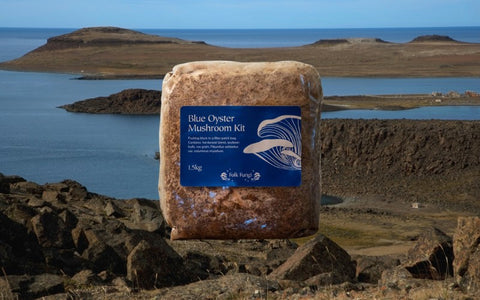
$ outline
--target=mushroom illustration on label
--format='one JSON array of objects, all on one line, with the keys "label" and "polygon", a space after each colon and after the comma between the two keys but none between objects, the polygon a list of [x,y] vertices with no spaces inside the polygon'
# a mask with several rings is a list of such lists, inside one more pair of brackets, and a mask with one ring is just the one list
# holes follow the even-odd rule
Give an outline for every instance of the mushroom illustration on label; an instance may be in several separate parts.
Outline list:
[{"label": "mushroom illustration on label", "polygon": [[257,131],[257,135],[264,140],[251,144],[244,148],[243,153],[250,154],[254,154],[275,168],[287,170],[301,170],[301,117],[294,115],[282,115],[276,118],[264,120],[259,125]]}]

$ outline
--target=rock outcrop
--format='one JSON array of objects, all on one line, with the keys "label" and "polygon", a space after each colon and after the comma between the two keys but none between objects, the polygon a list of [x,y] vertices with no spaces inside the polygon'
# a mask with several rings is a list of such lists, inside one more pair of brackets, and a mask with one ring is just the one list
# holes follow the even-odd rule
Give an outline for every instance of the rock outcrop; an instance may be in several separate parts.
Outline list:
[{"label": "rock outcrop", "polygon": [[[225,293],[221,291],[211,291],[209,287],[216,286],[220,289],[227,289],[233,294],[242,291],[240,283],[244,278],[252,281],[252,288],[268,285],[270,290],[279,290],[279,284],[274,280],[262,279],[286,261],[295,251],[297,245],[289,240],[187,241],[168,241],[170,229],[166,227],[159,208],[158,201],[142,199],[119,200],[88,192],[85,187],[72,180],[40,185],[17,176],[7,176],[0,174],[0,265],[3,274],[0,278],[0,295],[10,295],[24,299],[31,299],[49,295],[68,293],[86,286],[114,286],[115,290],[138,291],[165,288],[161,293],[168,295],[183,292],[184,288],[170,289],[175,286],[181,286],[202,280],[192,285],[193,289],[204,286],[202,293]],[[330,241],[329,246],[341,249]],[[214,281],[205,286],[204,280]],[[344,279],[353,280],[352,276]]]},{"label": "rock outcrop", "polygon": [[440,230],[436,228],[429,228],[419,237],[416,243],[408,252],[406,257],[399,265],[387,268],[382,272],[379,282],[380,285],[391,288],[404,289],[421,284],[420,279],[433,280],[446,280],[453,277],[453,267],[452,263],[454,257],[452,245],[452,238],[448,236]]},{"label": "rock outcrop", "polygon": [[327,237],[320,234],[313,239],[309,241],[301,247],[296,250],[295,253],[269,275],[269,278],[281,280],[293,280],[302,281],[309,280],[314,282],[318,282],[322,285],[335,284],[353,280],[355,276],[355,265],[346,251],[341,248]]},{"label": "rock outcrop", "polygon": [[114,46],[127,45],[150,44],[187,44],[198,43],[175,38],[162,37],[154,35],[145,34],[137,31],[115,27],[91,27],[80,29],[67,34],[62,35],[49,38],[46,44],[36,49],[38,52],[44,51],[96,46]]},{"label": "rock outcrop", "polygon": [[64,105],[59,107],[71,112],[77,112],[103,114],[144,114],[159,115],[161,103],[161,91],[140,89],[127,89],[120,92],[104,97],[98,97],[75,102],[71,104]]},{"label": "rock outcrop", "polygon": [[344,39],[323,39],[319,40],[312,44],[313,45],[320,45],[331,46],[345,44],[365,44],[386,43],[390,43],[379,38],[346,38]]},{"label": "rock outcrop", "polygon": [[[119,200],[88,192],[83,186],[72,180],[40,185],[16,176],[0,175],[0,265],[2,273],[0,277],[0,295],[7,299],[34,299],[42,297],[49,299],[92,299],[99,297],[106,299],[202,299],[261,298],[276,299],[337,297],[366,299],[371,297],[402,298],[415,297],[417,291],[427,287],[430,294],[438,295],[438,285],[453,282],[443,291],[443,295],[474,295],[479,286],[478,263],[479,217],[460,218],[453,240],[453,254],[451,250],[452,239],[437,229],[426,231],[402,261],[393,257],[355,256],[353,260],[348,253],[327,237],[319,234],[300,246],[288,240],[191,240],[169,241],[169,232],[158,209],[158,201],[143,199]],[[419,292],[420,298],[426,295]]]},{"label": "rock outcrop", "polygon": [[[382,273],[379,285],[386,289],[409,290],[424,285],[425,281],[430,282],[438,281],[443,282],[452,289],[459,288],[470,295],[475,295],[480,287],[479,243],[480,239],[480,219],[477,217],[460,217],[458,220],[458,226],[453,237],[448,236],[440,230],[436,228],[431,228],[425,231],[419,238],[414,246],[408,251],[407,256],[400,265],[385,269]],[[449,294],[448,288],[444,287],[444,294]]]},{"label": "rock outcrop", "polygon": [[453,248],[455,255],[453,265],[456,281],[462,289],[474,292],[480,289],[480,217],[463,217],[458,220],[457,229],[454,236]]},{"label": "rock outcrop", "polygon": [[426,42],[459,42],[455,40],[448,36],[442,35],[422,35],[424,36],[419,36],[415,38],[411,41],[411,43]]},{"label": "rock outcrop", "polygon": [[382,195],[396,201],[430,203],[436,199],[443,199],[434,204],[471,211],[480,212],[480,206],[477,200],[480,193],[480,186],[476,180],[480,171],[480,122],[476,121],[405,120],[394,120],[328,119],[322,121],[322,183],[324,192],[331,195],[356,196],[364,194],[375,195]]}]

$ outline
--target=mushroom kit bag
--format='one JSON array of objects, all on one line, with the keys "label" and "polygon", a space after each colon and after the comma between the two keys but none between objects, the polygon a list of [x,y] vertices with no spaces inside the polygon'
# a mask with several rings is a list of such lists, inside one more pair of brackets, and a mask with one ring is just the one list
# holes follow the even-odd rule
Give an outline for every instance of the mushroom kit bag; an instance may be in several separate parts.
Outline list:
[{"label": "mushroom kit bag", "polygon": [[320,113],[322,97],[320,78],[317,71],[310,65],[292,61],[247,63],[224,61],[201,61],[178,65],[163,79],[160,131],[160,158],[159,191],[161,208],[166,221],[172,228],[171,239],[244,239],[293,238],[314,234],[318,228],[318,216],[321,193],[320,178]]}]

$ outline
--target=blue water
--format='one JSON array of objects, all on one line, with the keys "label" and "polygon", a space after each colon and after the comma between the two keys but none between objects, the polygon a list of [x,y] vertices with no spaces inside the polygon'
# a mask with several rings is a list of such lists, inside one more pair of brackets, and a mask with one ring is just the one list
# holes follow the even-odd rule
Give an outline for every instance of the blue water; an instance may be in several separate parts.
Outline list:
[{"label": "blue water", "polygon": [[313,43],[322,39],[351,38],[359,37],[370,38],[379,38],[388,42],[401,43],[408,42],[421,35],[446,35],[456,40],[471,43],[480,43],[480,27],[450,27],[406,28],[365,28],[343,29],[238,29],[234,30],[230,29],[221,30],[205,29],[138,29],[139,31],[162,36],[182,38],[187,40],[204,41],[209,44],[219,46],[237,48],[266,47],[280,47],[299,46]]},{"label": "blue water", "polygon": [[[57,182],[67,178],[79,181],[91,191],[123,199],[135,197],[157,199],[158,162],[153,157],[158,147],[158,116],[97,115],[69,113],[56,107],[63,104],[98,96],[106,96],[128,88],[161,89],[161,80],[72,80],[74,75],[25,72],[0,71],[0,173],[19,175],[37,183]],[[480,78],[424,78],[420,79],[364,78],[321,78],[325,95],[387,94],[402,93],[422,93],[474,90],[480,91]],[[306,30],[303,35],[301,30],[250,31],[194,30],[169,31],[178,37],[195,40],[204,40],[210,43],[225,46],[235,46],[232,42],[246,46],[276,46],[279,40],[297,45],[328,37],[320,36],[313,30]],[[323,118],[362,118],[469,119],[480,120],[479,107],[436,107],[401,111],[345,111],[324,113]],[[0,33],[0,61],[16,58],[44,44],[48,37],[69,32],[71,29],[21,29],[1,28]],[[409,35],[418,36],[418,30],[383,30],[377,30],[374,36],[393,41],[393,37],[410,39]],[[453,29],[460,37],[450,34],[453,38],[464,40],[469,36],[479,36],[480,27],[460,29]],[[390,32],[390,36],[379,36],[381,31]],[[360,36],[356,30],[351,30],[351,36]],[[336,30],[325,30],[332,35]],[[346,35],[349,30],[339,30]]]},{"label": "blue water", "polygon": [[143,197],[156,198],[158,161],[153,160],[154,153],[158,147],[158,116],[133,116],[81,114],[69,113],[56,107],[60,105],[87,98],[114,93],[126,88],[160,89],[161,81],[155,80],[117,80],[101,81],[71,80],[71,75],[57,74],[12,72],[0,71],[0,172],[7,174],[16,174],[38,183],[57,182],[67,178],[74,179],[85,185],[91,191],[121,198]]},{"label": "blue water", "polygon": [[398,94],[416,94],[420,93],[427,94],[434,92],[448,93],[450,91],[456,91],[462,93],[468,90],[480,92],[480,77],[444,78],[349,78],[327,77],[322,79],[322,84],[324,95],[329,96],[335,95],[339,96],[352,95],[375,95]]}]

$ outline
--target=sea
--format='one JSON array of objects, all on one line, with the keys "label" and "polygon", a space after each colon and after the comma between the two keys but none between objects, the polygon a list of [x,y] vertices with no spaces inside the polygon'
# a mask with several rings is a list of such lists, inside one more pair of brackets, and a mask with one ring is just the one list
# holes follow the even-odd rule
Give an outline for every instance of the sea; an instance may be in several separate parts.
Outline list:
[{"label": "sea", "polygon": [[[77,75],[33,72],[16,72],[0,70],[0,172],[7,175],[18,175],[40,184],[72,179],[87,187],[89,191],[121,199],[138,198],[157,199],[158,163],[154,158],[158,145],[159,116],[99,115],[67,112],[57,106],[99,96],[106,96],[128,88],[161,89],[162,80],[76,80]],[[348,29],[261,29],[257,30],[169,29],[134,29],[145,33],[205,42],[212,45],[243,48],[297,46],[313,43],[322,39],[361,37],[379,38],[386,41],[401,43],[410,41],[420,35],[447,35],[456,40],[473,43],[480,43],[480,27],[446,27],[442,28],[380,28]],[[325,95],[360,95],[426,93],[470,90],[480,92],[480,77],[452,78],[346,78],[324,77],[322,83]],[[322,118],[434,119],[480,120],[480,106],[444,106],[395,111],[365,110],[351,110],[323,113]],[[75,28],[0,28],[0,62],[17,58],[42,45],[51,37],[72,32]]]}]

